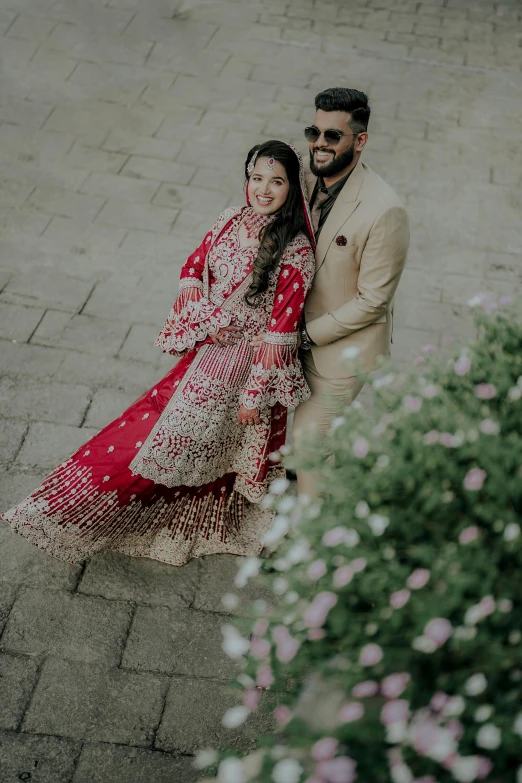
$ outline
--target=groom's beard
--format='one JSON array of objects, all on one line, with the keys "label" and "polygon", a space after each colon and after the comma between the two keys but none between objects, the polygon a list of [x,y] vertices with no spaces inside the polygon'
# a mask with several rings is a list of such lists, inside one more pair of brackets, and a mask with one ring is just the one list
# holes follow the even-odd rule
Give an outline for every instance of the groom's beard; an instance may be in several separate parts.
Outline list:
[{"label": "groom's beard", "polygon": [[336,157],[335,151],[331,150],[333,153],[332,159],[328,163],[318,166],[315,164],[314,153],[310,150],[310,168],[313,175],[319,177],[332,177],[346,169],[352,164],[354,157],[354,148],[355,144],[353,143],[351,147],[342,154]]}]

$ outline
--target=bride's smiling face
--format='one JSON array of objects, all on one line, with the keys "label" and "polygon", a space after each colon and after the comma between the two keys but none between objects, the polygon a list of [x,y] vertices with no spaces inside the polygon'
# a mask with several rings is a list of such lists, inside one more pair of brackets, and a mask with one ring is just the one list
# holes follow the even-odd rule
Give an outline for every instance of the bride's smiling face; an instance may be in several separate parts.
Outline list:
[{"label": "bride's smiling face", "polygon": [[289,183],[285,168],[281,163],[271,158],[261,157],[256,160],[255,166],[248,183],[248,195],[251,206],[258,215],[269,215],[275,213],[284,205],[289,192]]}]

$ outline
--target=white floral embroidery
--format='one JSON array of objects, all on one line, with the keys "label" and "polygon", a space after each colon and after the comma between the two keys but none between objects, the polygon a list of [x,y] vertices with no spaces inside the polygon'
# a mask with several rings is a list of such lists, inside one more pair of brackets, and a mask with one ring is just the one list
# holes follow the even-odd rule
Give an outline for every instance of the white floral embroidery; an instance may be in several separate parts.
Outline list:
[{"label": "white floral embroidery", "polygon": [[277,298],[279,302],[280,301],[283,301],[284,297],[282,294],[279,294]]},{"label": "white floral embroidery", "polygon": [[143,444],[142,441],[138,441],[135,445],[136,448],[140,448]]},{"label": "white floral embroidery", "polygon": [[292,309],[293,308],[289,306],[288,308],[287,306],[286,313],[287,315],[291,315],[293,311]]},{"label": "white floral embroidery", "polygon": [[111,453],[113,452],[115,447],[112,445],[107,449],[107,453]]},{"label": "white floral embroidery", "polygon": [[149,413],[145,413],[142,417],[142,420],[144,420],[148,419],[150,414]]},{"label": "white floral embroidery", "polygon": [[119,426],[121,428],[125,426],[126,425],[126,421],[122,421]]},{"label": "white floral embroidery", "polygon": [[271,325],[274,326],[275,326],[277,322],[275,318],[272,318],[271,321]]},{"label": "white floral embroidery", "polygon": [[110,476],[109,475],[105,475],[107,476],[104,476],[103,481],[106,482],[110,480]]},{"label": "white floral embroidery", "polygon": [[83,454],[83,456],[89,456],[90,454],[90,450],[86,450]]}]

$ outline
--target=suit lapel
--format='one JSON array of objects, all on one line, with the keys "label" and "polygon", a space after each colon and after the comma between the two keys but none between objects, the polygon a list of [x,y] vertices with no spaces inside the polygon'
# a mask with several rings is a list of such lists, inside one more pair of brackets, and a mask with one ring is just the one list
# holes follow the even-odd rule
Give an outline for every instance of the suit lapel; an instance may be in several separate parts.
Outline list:
[{"label": "suit lapel", "polygon": [[364,177],[364,164],[359,161],[350,176],[336,200],[332,209],[319,235],[316,253],[316,272],[324,261],[325,257],[330,246],[341,227],[348,219],[354,211],[360,202],[359,195],[360,190]]}]

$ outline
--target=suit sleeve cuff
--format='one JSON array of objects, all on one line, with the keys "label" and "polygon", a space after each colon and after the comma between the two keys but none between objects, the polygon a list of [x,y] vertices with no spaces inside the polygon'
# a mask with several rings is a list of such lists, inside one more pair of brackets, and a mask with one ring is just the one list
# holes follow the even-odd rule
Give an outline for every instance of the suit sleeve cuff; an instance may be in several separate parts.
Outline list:
[{"label": "suit sleeve cuff", "polygon": [[309,336],[315,346],[324,346],[338,339],[336,335],[339,325],[330,312],[306,323],[306,329]]}]

